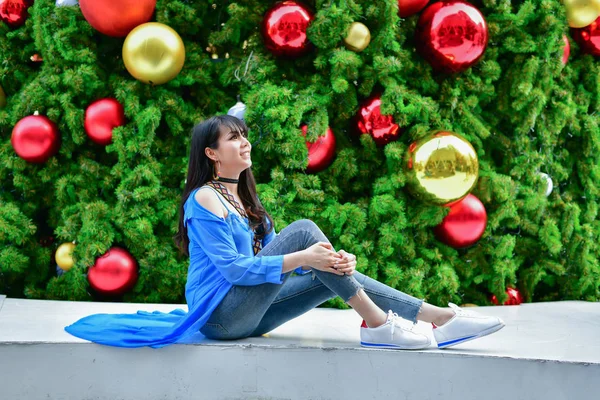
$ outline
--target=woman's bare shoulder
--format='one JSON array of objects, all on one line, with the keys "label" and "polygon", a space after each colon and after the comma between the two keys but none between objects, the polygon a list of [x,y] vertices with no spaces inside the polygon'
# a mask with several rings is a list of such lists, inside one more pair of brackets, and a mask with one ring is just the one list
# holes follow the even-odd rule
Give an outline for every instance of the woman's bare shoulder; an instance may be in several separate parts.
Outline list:
[{"label": "woman's bare shoulder", "polygon": [[197,190],[194,196],[196,201],[203,207],[217,216],[224,218],[225,216],[225,212],[224,208],[215,191],[211,189],[202,189],[204,188],[208,188],[208,186],[204,186]]}]

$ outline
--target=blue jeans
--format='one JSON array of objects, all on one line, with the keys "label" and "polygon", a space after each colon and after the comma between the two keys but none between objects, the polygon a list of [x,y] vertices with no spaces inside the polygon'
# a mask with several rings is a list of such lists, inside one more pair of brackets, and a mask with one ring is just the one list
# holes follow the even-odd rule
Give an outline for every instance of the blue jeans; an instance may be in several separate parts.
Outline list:
[{"label": "blue jeans", "polygon": [[[415,321],[423,301],[408,295],[355,271],[353,275],[338,275],[313,269],[309,274],[292,276],[292,271],[285,273],[282,284],[267,283],[254,286],[233,286],[211,315],[208,321],[199,331],[209,339],[230,340],[261,335],[337,296],[346,302],[362,288],[378,307],[385,311],[391,310],[407,320]],[[256,256],[283,255],[303,250],[318,242],[330,242],[314,222],[305,219],[294,222],[281,231],[272,241],[259,252]]]}]

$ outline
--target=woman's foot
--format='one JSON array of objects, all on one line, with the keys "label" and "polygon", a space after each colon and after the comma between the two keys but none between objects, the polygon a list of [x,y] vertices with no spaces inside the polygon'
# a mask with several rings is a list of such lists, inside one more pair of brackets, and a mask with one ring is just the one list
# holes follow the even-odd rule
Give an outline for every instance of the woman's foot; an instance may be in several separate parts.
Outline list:
[{"label": "woman's foot", "polygon": [[425,335],[415,332],[411,328],[415,325],[410,322],[401,318],[390,310],[388,313],[387,321],[382,325],[372,328],[369,327],[364,320],[361,326],[361,346],[368,347],[394,349],[404,349],[408,350],[421,349],[429,347],[431,343],[429,338]]},{"label": "woman's foot", "polygon": [[453,318],[456,314],[456,313],[453,308],[440,308],[435,318],[431,321],[434,325],[439,327],[445,324]]},{"label": "woman's foot", "polygon": [[503,321],[497,317],[484,316],[472,311],[466,311],[452,303],[449,303],[450,309],[454,311],[455,315],[446,322],[441,325],[437,325],[433,322],[433,333],[439,348],[445,348],[488,335],[502,329],[505,325]]}]

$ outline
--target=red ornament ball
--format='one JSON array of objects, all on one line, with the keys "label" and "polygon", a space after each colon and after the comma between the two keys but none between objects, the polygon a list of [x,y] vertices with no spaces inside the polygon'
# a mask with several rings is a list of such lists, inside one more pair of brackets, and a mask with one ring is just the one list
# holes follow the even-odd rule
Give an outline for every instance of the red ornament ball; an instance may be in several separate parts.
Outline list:
[{"label": "red ornament ball", "polygon": [[106,98],[95,101],[86,108],[84,127],[87,134],[91,140],[100,145],[107,145],[111,143],[112,139],[112,131],[114,127],[122,126],[125,122],[125,118],[123,106],[114,98]]},{"label": "red ornament ball", "polygon": [[600,56],[600,16],[593,22],[588,26],[581,28],[571,28],[571,35],[574,40],[578,43],[583,53],[590,54],[594,56]]},{"label": "red ornament ball", "polygon": [[152,17],[156,4],[156,0],[79,0],[79,4],[84,17],[93,28],[106,35],[114,37],[125,37],[132,30],[139,25],[150,21]]},{"label": "red ornament ball", "polygon": [[95,264],[89,268],[87,277],[91,287],[97,292],[104,295],[113,296],[119,296],[125,293],[134,286],[138,278],[137,263],[131,254],[125,250],[118,247],[112,247],[110,250],[96,260]]},{"label": "red ornament ball", "polygon": [[487,214],[484,206],[480,200],[472,194],[469,194],[461,200],[449,204],[450,211],[443,220],[442,223],[434,228],[434,232],[439,241],[455,248],[461,248],[470,246],[477,242],[481,237],[485,230],[487,222]]},{"label": "red ornament ball", "polygon": [[568,61],[570,54],[570,44],[567,36],[565,35],[563,35],[563,41],[564,43],[562,61],[563,65],[566,65]]},{"label": "red ornament ball", "polygon": [[373,96],[363,103],[359,110],[357,118],[357,129],[363,134],[370,134],[378,145],[384,145],[399,138],[400,130],[399,126],[395,122],[393,116],[389,115],[382,115],[380,110],[381,102],[380,94]]},{"label": "red ornament ball", "polygon": [[400,17],[405,18],[415,14],[421,11],[427,4],[430,0],[398,0],[399,14]]},{"label": "red ornament ball", "polygon": [[[317,173],[326,169],[331,163],[335,157],[336,141],[335,137],[331,129],[328,128],[325,135],[318,138],[315,142],[305,142],[308,150],[308,162],[307,173]],[[307,133],[307,125],[303,125],[301,128],[303,137],[306,137]]]},{"label": "red ornament ball", "polygon": [[45,116],[37,115],[32,115],[21,119],[13,128],[11,139],[11,143],[18,156],[31,163],[44,163],[57,152],[60,146],[60,139],[57,126]]},{"label": "red ornament ball", "polygon": [[[519,305],[523,302],[523,298],[521,294],[517,289],[513,288],[508,288],[506,289],[506,293],[508,296],[508,300],[505,301],[504,305]],[[498,301],[496,296],[494,295],[493,294],[491,300],[493,304],[498,305]]]},{"label": "red ornament ball", "polygon": [[272,8],[267,11],[262,22],[262,35],[266,47],[274,56],[294,58],[301,56],[309,52],[313,47],[312,43],[308,40],[307,29],[314,17],[306,6],[296,1],[284,1],[274,5]]},{"label": "red ornament ball", "polygon": [[0,19],[4,22],[13,27],[17,27],[22,26],[26,22],[28,15],[28,8],[33,4],[33,0],[0,0]]},{"label": "red ornament ball", "polygon": [[458,0],[454,1],[442,1],[434,3],[427,7],[420,16],[416,30],[416,47],[419,52],[431,65],[437,71],[448,73],[455,73],[463,71],[475,64],[483,55],[488,43],[488,34],[487,23],[479,10],[467,2]]}]

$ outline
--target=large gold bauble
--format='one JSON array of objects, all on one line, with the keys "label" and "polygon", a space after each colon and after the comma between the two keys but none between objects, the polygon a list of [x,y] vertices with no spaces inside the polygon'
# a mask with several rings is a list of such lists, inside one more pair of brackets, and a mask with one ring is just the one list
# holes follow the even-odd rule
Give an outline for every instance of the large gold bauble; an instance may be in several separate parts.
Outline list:
[{"label": "large gold bauble", "polygon": [[362,51],[369,45],[371,37],[368,27],[363,24],[359,22],[353,22],[350,26],[347,33],[346,37],[344,38],[344,42],[347,48],[353,51],[358,52]]},{"label": "large gold bauble", "polygon": [[564,0],[564,4],[566,8],[567,19],[570,27],[575,28],[582,28],[588,26],[600,16],[600,0]]},{"label": "large gold bauble", "polygon": [[67,242],[60,245],[57,249],[55,255],[55,260],[57,264],[62,270],[67,271],[74,265],[74,261],[72,257],[72,253],[74,249],[75,244],[71,242]]},{"label": "large gold bauble", "polygon": [[439,205],[445,205],[460,199],[470,193],[477,181],[479,168],[478,158],[474,149],[468,141],[455,133],[444,131],[436,131],[411,144],[408,149],[404,166],[407,177],[407,187],[415,197],[423,201]]},{"label": "large gold bauble", "polygon": [[125,66],[133,77],[143,82],[158,85],[165,83],[176,77],[183,67],[185,59],[185,49],[183,41],[176,31],[164,24],[153,22],[149,22],[138,26],[129,33],[123,45],[123,58]]}]

